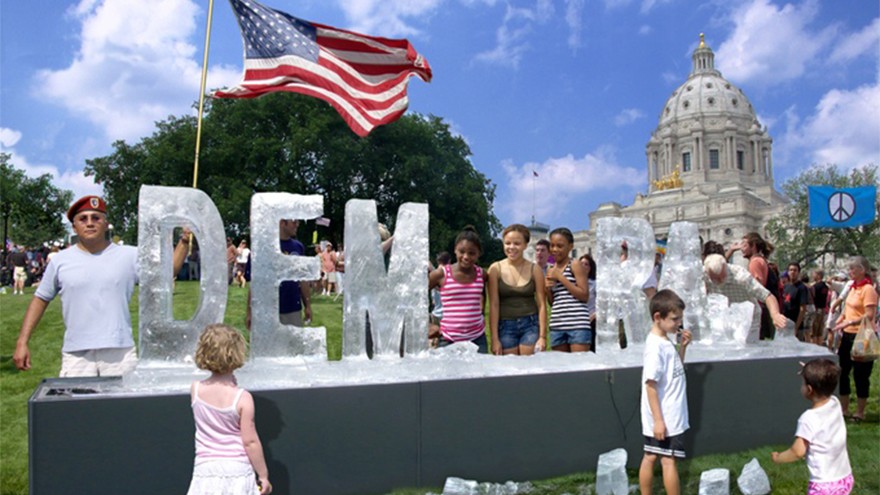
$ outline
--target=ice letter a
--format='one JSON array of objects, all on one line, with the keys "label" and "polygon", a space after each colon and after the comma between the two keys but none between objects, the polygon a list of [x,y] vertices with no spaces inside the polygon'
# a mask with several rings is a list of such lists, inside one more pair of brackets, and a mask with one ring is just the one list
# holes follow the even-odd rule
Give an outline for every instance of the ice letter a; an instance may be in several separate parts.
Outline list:
[{"label": "ice letter a", "polygon": [[[651,326],[651,320],[648,314],[647,300],[641,288],[651,275],[654,264],[655,241],[651,225],[645,219],[612,218],[606,218],[598,220],[597,233],[597,298],[598,344],[618,343],[618,321],[623,321],[628,342],[643,342]],[[621,261],[621,246],[623,241],[627,242],[628,256],[625,261]]]},{"label": "ice letter a", "polygon": [[[227,298],[227,271],[224,227],[219,213],[211,199],[201,190],[189,188],[149,186],[141,186],[139,196],[138,223],[139,301],[139,341],[140,359],[183,363],[191,360],[194,354],[199,334],[206,325],[223,322]],[[172,235],[175,227],[189,227],[199,244],[202,263],[199,306],[192,319],[187,321],[174,320],[172,310],[173,277],[172,254]]]},{"label": "ice letter a", "polygon": [[366,330],[368,320],[376,356],[400,356],[402,336],[405,354],[413,354],[427,349],[428,297],[427,293],[428,227],[428,204],[405,203],[399,207],[389,267],[386,274],[384,258],[380,245],[375,201],[354,199],[347,202],[345,211],[346,269],[346,282],[343,319],[343,359],[361,357],[366,353]]},{"label": "ice letter a", "polygon": [[709,329],[706,311],[707,303],[706,287],[703,281],[703,271],[698,228],[695,223],[687,222],[676,222],[671,224],[663,267],[663,271],[658,289],[671,289],[685,302],[684,321],[684,328],[691,331],[694,339],[699,339],[704,330],[708,335]]},{"label": "ice letter a", "polygon": [[316,280],[320,278],[320,262],[313,256],[284,255],[280,250],[279,225],[281,219],[309,219],[319,217],[323,211],[323,198],[319,195],[300,195],[276,193],[256,193],[251,200],[252,257],[251,262],[251,358],[287,358],[296,356],[326,360],[326,331],[324,327],[302,328],[280,323],[279,315],[279,287],[283,281]]}]

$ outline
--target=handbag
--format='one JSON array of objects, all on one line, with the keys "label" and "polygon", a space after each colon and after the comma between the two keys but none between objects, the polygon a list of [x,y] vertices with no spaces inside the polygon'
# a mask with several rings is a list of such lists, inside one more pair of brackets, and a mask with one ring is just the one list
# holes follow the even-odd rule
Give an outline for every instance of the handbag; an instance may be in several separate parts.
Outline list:
[{"label": "handbag", "polygon": [[861,321],[860,328],[856,335],[851,351],[851,357],[853,361],[862,362],[874,361],[880,358],[880,340],[874,330],[871,321],[864,316]]}]

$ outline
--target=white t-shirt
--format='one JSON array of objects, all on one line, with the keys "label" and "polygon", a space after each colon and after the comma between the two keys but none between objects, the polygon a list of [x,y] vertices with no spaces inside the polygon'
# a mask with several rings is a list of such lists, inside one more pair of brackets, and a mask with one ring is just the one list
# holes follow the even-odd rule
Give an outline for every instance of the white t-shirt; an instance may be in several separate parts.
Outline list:
[{"label": "white t-shirt", "polygon": [[810,480],[814,482],[829,482],[838,481],[852,473],[846,446],[847,432],[840,404],[836,396],[831,396],[827,402],[820,407],[805,411],[798,420],[796,435],[808,442],[806,461],[810,474]]},{"label": "white t-shirt", "polygon": [[51,260],[35,293],[36,297],[48,302],[60,294],[65,331],[62,351],[67,352],[106,348],[122,348],[134,346],[130,316],[129,305],[138,276],[137,247],[111,244],[98,254],[92,254],[75,245],[57,253]]},{"label": "white t-shirt", "polygon": [[250,249],[245,247],[238,251],[237,252],[236,262],[242,264],[243,264],[247,263],[250,253]]},{"label": "white t-shirt", "polygon": [[646,381],[651,380],[655,381],[660,403],[660,407],[667,431],[667,436],[675,436],[684,433],[689,427],[685,372],[683,364],[673,344],[667,339],[649,332],[645,342],[642,380],[641,409],[642,431],[644,436],[653,437],[654,420],[648,400]]}]

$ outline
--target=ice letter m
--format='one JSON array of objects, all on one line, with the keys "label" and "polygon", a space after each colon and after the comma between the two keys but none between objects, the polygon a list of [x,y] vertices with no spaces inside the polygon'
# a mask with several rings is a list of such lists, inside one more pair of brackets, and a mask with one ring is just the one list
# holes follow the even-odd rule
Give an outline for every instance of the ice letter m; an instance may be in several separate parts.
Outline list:
[{"label": "ice letter m", "polygon": [[428,298],[427,294],[428,232],[428,204],[405,203],[399,207],[389,266],[386,273],[384,256],[380,244],[376,206],[375,201],[354,199],[346,202],[344,235],[345,239],[345,289],[343,323],[343,359],[364,357],[367,350],[367,332],[370,332],[376,356],[399,356],[401,352],[412,354],[427,349]]}]

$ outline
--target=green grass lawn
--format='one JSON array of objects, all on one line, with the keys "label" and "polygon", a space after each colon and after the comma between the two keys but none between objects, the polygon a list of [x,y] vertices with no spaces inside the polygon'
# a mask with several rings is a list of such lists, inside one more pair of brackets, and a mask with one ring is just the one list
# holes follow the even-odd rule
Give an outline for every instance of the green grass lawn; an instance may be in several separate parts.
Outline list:
[{"label": "green grass lawn", "polygon": [[[43,377],[56,377],[60,368],[60,350],[63,333],[60,300],[51,303],[42,321],[32,337],[30,345],[33,368],[27,372],[18,372],[11,360],[22,317],[34,290],[28,289],[25,296],[0,295],[0,494],[27,494],[28,487],[27,401]],[[736,454],[704,456],[686,460],[679,465],[684,494],[697,494],[701,471],[725,467],[731,471],[731,494],[739,494],[734,481],[744,465],[753,457],[757,457],[770,478],[774,494],[803,494],[809,476],[804,462],[775,466],[770,460],[771,451],[785,449],[789,445],[769,445]],[[877,404],[880,393],[880,364],[874,367],[867,421],[849,426],[848,449],[856,480],[855,494],[880,494],[880,409]],[[337,360],[341,357],[342,311],[341,302],[320,296],[313,299],[313,323],[327,327],[328,359]],[[595,484],[595,474],[587,471],[549,480],[534,481],[537,494],[588,493],[585,487]],[[174,312],[175,318],[184,319],[193,315],[197,304],[198,285],[193,282],[179,282],[175,288]],[[247,290],[230,287],[225,321],[237,328],[244,329],[246,297]],[[424,494],[427,489],[400,489],[393,494]],[[655,492],[660,494],[662,485],[658,466],[655,476]],[[132,324],[137,328],[137,294],[132,309]],[[637,472],[630,471],[630,483],[637,483]],[[435,487],[432,491],[439,493],[441,487]],[[791,424],[792,433],[796,425]]]}]

